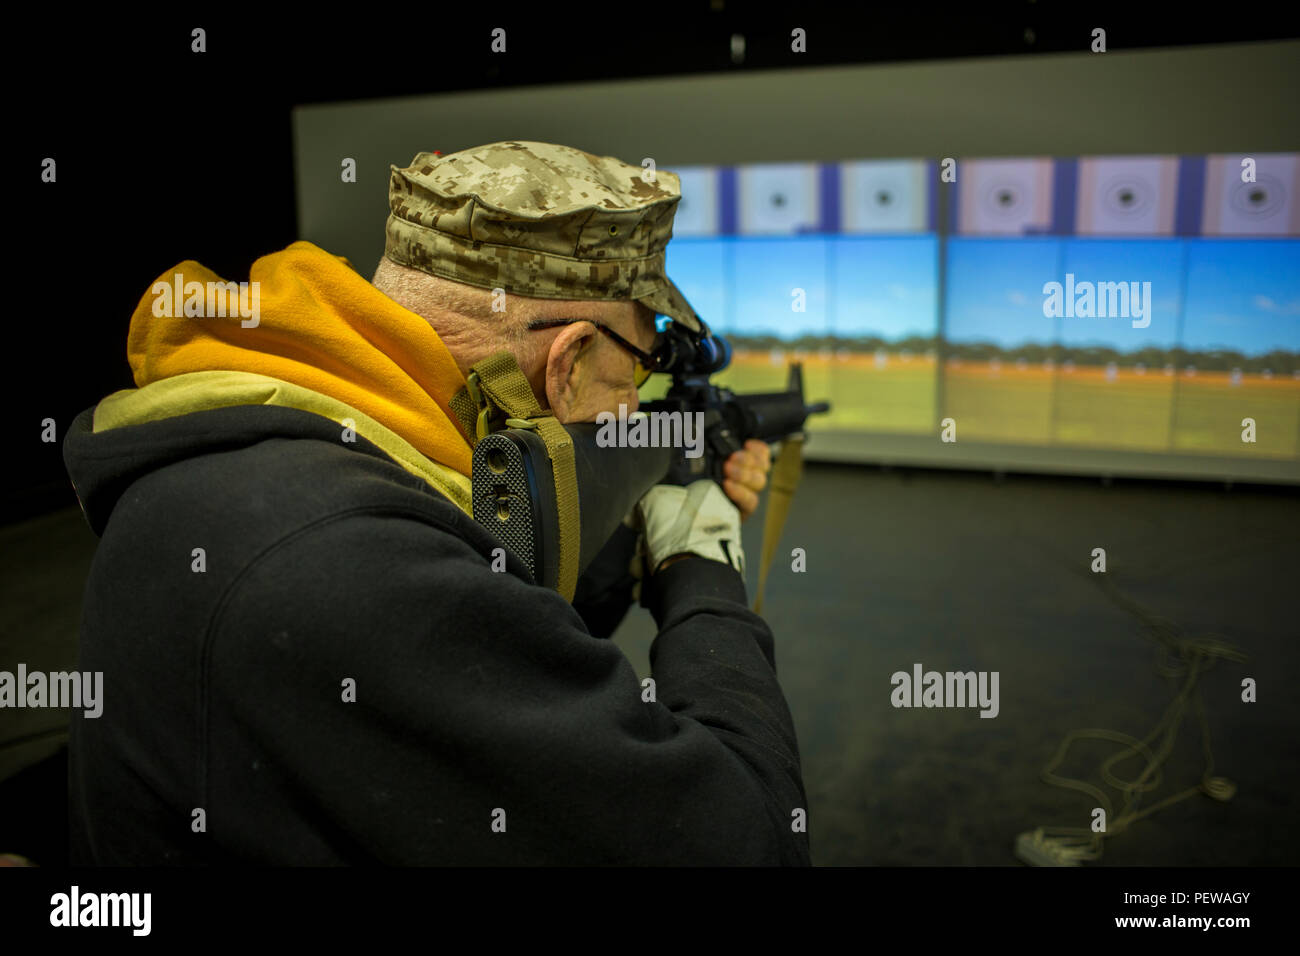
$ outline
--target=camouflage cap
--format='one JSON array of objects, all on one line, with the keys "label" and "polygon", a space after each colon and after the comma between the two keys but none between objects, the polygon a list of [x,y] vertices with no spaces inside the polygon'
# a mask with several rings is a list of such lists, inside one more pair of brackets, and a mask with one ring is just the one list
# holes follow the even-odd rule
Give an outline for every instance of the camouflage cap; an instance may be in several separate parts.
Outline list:
[{"label": "camouflage cap", "polygon": [[469,285],[539,298],[611,300],[635,300],[697,332],[704,326],[686,299],[665,274],[666,251],[681,185],[676,174],[658,169],[649,183],[641,167],[561,145],[508,140],[443,156],[420,151],[407,169],[391,166],[385,256],[399,264]]}]

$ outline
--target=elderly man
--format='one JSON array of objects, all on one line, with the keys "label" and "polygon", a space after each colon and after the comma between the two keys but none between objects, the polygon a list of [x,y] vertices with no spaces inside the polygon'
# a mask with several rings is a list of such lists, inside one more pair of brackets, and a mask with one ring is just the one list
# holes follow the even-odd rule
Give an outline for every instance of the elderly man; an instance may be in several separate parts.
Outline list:
[{"label": "elderly man", "polygon": [[[303,241],[255,262],[238,310],[215,301],[222,282],[193,260],[176,265],[141,301],[131,322],[127,352],[138,388],[114,394],[77,417],[64,446],[68,469],[99,546],[86,588],[79,669],[104,673],[102,716],[74,715],[69,759],[74,864],[220,863],[299,864],[807,864],[806,805],[794,727],[774,671],[773,635],[747,606],[743,579],[717,546],[756,505],[770,462],[761,442],[731,457],[725,490],[710,482],[645,495],[621,537],[578,584],[573,601],[532,581],[525,566],[472,520],[468,492],[475,424],[466,378],[482,358],[510,352],[541,407],[563,424],[635,404],[659,314],[697,329],[700,321],[662,270],[680,184],[671,172],[647,183],[639,167],[554,144],[502,142],[447,156],[421,152],[409,168],[392,170],[385,254],[371,284],[344,260]],[[631,601],[622,548],[641,531],[640,598],[660,627],[652,650],[653,684],[643,684],[608,635]]]}]

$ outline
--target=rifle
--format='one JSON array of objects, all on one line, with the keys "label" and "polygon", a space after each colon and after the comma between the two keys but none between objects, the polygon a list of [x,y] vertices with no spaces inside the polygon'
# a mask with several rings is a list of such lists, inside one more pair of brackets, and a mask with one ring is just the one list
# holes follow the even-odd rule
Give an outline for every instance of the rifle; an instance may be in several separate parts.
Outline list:
[{"label": "rifle", "polygon": [[[596,422],[564,425],[573,443],[580,522],[579,575],[587,568],[635,504],[652,486],[662,483],[685,485],[705,477],[723,483],[727,458],[751,438],[773,443],[802,438],[807,416],[830,411],[828,402],[805,404],[801,364],[792,362],[785,391],[739,395],[709,382],[709,377],[731,363],[731,345],[705,327],[698,333],[671,322],[656,348],[657,370],[673,375],[673,382],[665,397],[639,408],[653,423],[656,415],[696,416],[690,420],[702,423],[701,454],[689,457],[686,449],[664,443],[634,447],[609,443],[609,428]],[[533,428],[506,427],[480,438],[473,453],[472,492],[474,519],[521,559],[537,584],[557,589],[560,562],[559,495],[567,492],[556,487],[554,471],[545,443]]]}]

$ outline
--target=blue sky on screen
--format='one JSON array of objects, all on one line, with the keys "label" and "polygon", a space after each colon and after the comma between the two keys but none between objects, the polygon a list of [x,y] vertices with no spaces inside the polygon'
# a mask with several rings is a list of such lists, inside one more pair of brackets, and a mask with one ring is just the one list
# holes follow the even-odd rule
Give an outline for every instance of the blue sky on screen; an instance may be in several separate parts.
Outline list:
[{"label": "blue sky on screen", "polygon": [[[733,307],[729,329],[734,333],[767,334],[790,338],[809,333],[826,335],[829,331],[826,260],[829,240],[822,238],[800,237],[796,238],[734,240]],[[803,289],[806,297],[803,312],[794,312],[792,289]]]},{"label": "blue sky on screen", "polygon": [[[1145,347],[1232,348],[1253,355],[1276,348],[1300,350],[1300,241],[1255,239],[1102,239],[1024,237],[948,239],[948,339],[955,342],[991,341],[1008,348],[1027,343],[1110,346],[1126,353]],[[932,335],[936,329],[937,239],[931,235],[910,236],[675,239],[668,246],[668,272],[705,321],[722,334],[767,334],[790,339],[802,334],[877,335],[892,340],[909,335]],[[1151,325],[1134,329],[1131,317],[1045,317],[1043,284],[1064,281],[1069,272],[1076,282],[1151,282]],[[792,289],[805,289],[806,311],[791,310]],[[1179,315],[1185,283],[1186,306]]]},{"label": "blue sky on screen", "polygon": [[1277,348],[1300,352],[1300,240],[1201,239],[1188,241],[1188,305],[1184,321],[1184,347],[1199,349],[1229,348],[1253,355]]},{"label": "blue sky on screen", "polygon": [[1059,334],[1059,321],[1043,316],[1042,283],[1060,277],[1060,240],[1030,237],[1017,239],[950,239],[948,243],[948,311],[946,337],[953,342],[994,342],[1008,348],[1033,342],[1044,344],[1054,341]]},{"label": "blue sky on screen", "polygon": [[[1149,347],[1166,349],[1176,347],[1184,269],[1184,243],[1177,241],[1155,239],[1069,239],[1058,241],[1061,264],[1045,275],[1028,275],[1022,280],[1027,295],[1038,305],[1040,317],[1045,296],[1042,290],[1044,284],[1053,281],[1065,284],[1067,273],[1073,275],[1076,290],[1081,282],[1099,283],[1110,282],[1138,283],[1141,296],[1145,299],[1145,283],[1150,283],[1150,308],[1143,306],[1150,323],[1146,328],[1133,328],[1135,314],[1130,310],[1130,316],[1085,317],[1069,316],[1060,318],[1060,343],[1073,347],[1108,346],[1125,353]],[[1042,322],[1050,324],[1053,320],[1044,318]]]},{"label": "blue sky on screen", "polygon": [[[788,238],[698,239],[673,240],[668,247],[667,267],[670,276],[700,315],[718,332],[793,337],[803,334],[876,335],[889,339],[936,333],[937,240],[932,236],[878,237],[807,237]],[[805,290],[805,312],[792,311],[792,289]]]},{"label": "blue sky on screen", "polygon": [[938,329],[937,302],[938,240],[932,235],[901,237],[840,238],[833,240],[831,257],[832,275],[831,325],[837,335],[876,335],[892,340],[912,335],[934,336]]}]

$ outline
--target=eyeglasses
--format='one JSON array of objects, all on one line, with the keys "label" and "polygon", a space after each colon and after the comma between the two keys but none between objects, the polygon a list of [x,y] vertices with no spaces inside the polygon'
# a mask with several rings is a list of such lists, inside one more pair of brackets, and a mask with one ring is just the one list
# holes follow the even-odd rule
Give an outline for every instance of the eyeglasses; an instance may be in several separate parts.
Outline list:
[{"label": "eyeglasses", "polygon": [[531,321],[526,327],[529,331],[554,328],[582,322],[589,322],[612,339],[615,343],[635,357],[634,384],[639,389],[658,368],[658,360],[652,354],[642,350],[615,332],[601,321],[590,319],[552,319]]}]

